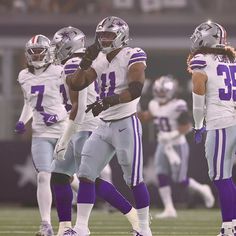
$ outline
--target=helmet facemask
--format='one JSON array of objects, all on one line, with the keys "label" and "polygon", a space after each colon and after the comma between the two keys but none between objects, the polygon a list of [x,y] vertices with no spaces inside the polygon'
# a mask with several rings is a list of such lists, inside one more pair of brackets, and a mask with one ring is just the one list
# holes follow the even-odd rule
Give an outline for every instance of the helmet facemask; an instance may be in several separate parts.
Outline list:
[{"label": "helmet facemask", "polygon": [[29,66],[32,66],[37,69],[44,67],[50,63],[51,63],[50,50],[49,51],[50,45],[50,40],[46,37],[42,35],[37,35],[35,36],[27,42],[25,49],[25,54],[27,62]]},{"label": "helmet facemask", "polygon": [[[106,54],[111,52],[116,49],[121,48],[127,45],[129,40],[129,28],[126,22],[121,19],[117,17],[112,16],[106,18],[99,23],[96,29],[96,37],[100,46],[102,52]],[[107,42],[109,42],[109,44],[105,42],[105,38],[101,38],[107,34],[108,38]],[[113,38],[111,33],[109,36],[110,32],[114,34]]]},{"label": "helmet facemask", "polygon": [[212,22],[204,22],[196,28],[193,34],[190,38],[191,42],[191,51],[194,52],[200,48],[202,47],[215,48],[220,48],[225,47],[226,43],[226,32],[224,28],[220,25],[216,23]]}]

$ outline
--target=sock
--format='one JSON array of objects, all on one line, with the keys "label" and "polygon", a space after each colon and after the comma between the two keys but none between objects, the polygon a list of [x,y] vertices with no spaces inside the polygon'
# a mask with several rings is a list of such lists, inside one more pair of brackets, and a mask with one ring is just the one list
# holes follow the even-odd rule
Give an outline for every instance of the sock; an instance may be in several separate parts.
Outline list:
[{"label": "sock", "polygon": [[95,201],[95,183],[89,182],[87,182],[80,180],[79,189],[77,197],[77,215],[75,229],[76,227],[81,228],[88,228],[88,225],[89,217]]},{"label": "sock", "polygon": [[51,224],[51,213],[52,195],[50,185],[50,183],[51,173],[43,172],[39,172],[37,176],[37,199],[40,213],[42,222],[43,221],[45,221]]},{"label": "sock", "polygon": [[214,180],[214,184],[216,187],[218,191],[218,194],[221,208],[222,220],[224,222],[231,222],[233,219],[234,198],[234,193],[232,189],[232,182],[231,178],[227,178],[229,179]]},{"label": "sock", "polygon": [[71,221],[72,210],[72,203],[73,195],[72,190],[70,184],[52,184],[52,186],[54,193],[57,211],[58,217],[60,222],[66,222]]},{"label": "sock", "polygon": [[127,214],[132,208],[132,206],[112,184],[102,179],[98,178],[97,180],[96,178],[96,195],[97,195],[103,199],[124,214]]},{"label": "sock", "polygon": [[61,235],[59,236],[63,235],[64,232],[66,228],[71,228],[72,227],[71,222],[72,221],[67,222],[67,221],[63,222],[59,222],[59,227],[57,235]]},{"label": "sock", "polygon": [[135,200],[136,206],[139,222],[139,226],[141,231],[147,231],[145,230],[149,229],[149,210],[150,200],[149,193],[145,184],[143,182],[139,184],[133,187],[132,186],[133,195]]},{"label": "sock", "polygon": [[233,195],[234,196],[233,199],[234,202],[233,205],[234,206],[232,210],[233,210],[233,222],[235,223],[232,225],[236,227],[236,187],[231,177],[230,181],[231,179],[231,184]]},{"label": "sock", "polygon": [[164,206],[164,210],[167,209],[175,209],[172,198],[172,194],[170,186],[164,186],[166,187],[161,187],[158,189],[160,197]]},{"label": "sock", "polygon": [[132,226],[133,230],[136,230],[138,233],[140,229],[139,228],[139,221],[137,211],[136,209],[132,207],[130,211],[128,213],[124,214]]},{"label": "sock", "polygon": [[71,183],[70,184],[73,190],[77,193],[79,188],[79,182],[78,178],[76,174],[74,174],[73,177],[73,179]]}]

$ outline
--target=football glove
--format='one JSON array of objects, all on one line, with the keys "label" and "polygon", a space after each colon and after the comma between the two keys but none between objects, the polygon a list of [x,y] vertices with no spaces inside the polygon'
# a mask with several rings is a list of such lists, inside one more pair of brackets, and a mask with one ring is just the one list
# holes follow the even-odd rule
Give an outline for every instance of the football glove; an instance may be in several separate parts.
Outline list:
[{"label": "football glove", "polygon": [[44,112],[40,112],[40,113],[43,117],[43,120],[46,125],[46,126],[50,126],[56,123],[57,121],[58,123],[58,115],[55,114],[51,115],[53,114],[49,114]]},{"label": "football glove", "polygon": [[18,121],[15,126],[15,130],[14,131],[18,134],[22,134],[26,131],[25,126],[25,125],[22,121]]},{"label": "football glove", "polygon": [[116,105],[120,103],[120,99],[118,94],[114,94],[116,95],[105,97],[104,99],[100,100],[97,101],[91,104],[87,105],[87,108],[85,112],[88,113],[91,109],[94,116],[94,117],[99,115],[102,111],[106,110],[110,107]]},{"label": "football glove", "polygon": [[81,61],[80,64],[80,68],[84,70],[87,70],[91,65],[93,61],[94,60],[96,59],[100,51],[100,47],[96,39],[95,43],[86,48],[84,56],[83,56]]},{"label": "football glove", "polygon": [[206,131],[206,129],[204,125],[202,128],[198,129],[193,128],[194,134],[195,143],[198,144],[202,142],[202,139],[203,135]]}]

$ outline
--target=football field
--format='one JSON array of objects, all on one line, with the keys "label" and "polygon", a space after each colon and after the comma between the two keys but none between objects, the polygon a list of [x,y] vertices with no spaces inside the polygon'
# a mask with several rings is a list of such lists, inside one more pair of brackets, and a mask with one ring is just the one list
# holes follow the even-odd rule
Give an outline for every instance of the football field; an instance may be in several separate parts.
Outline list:
[{"label": "football field", "polygon": [[[220,225],[220,213],[218,209],[209,210],[203,209],[186,209],[184,210],[178,210],[178,218],[169,220],[157,220],[153,218],[151,224],[153,235],[162,236],[186,235],[187,236],[217,236]],[[0,206],[0,235],[3,236],[31,235],[33,236],[38,229],[39,223],[39,214],[37,208],[4,207]],[[90,222],[91,235],[115,236],[122,235],[132,236],[130,232],[131,228],[125,217],[118,213],[109,213],[99,210],[93,210]],[[55,209],[53,209],[52,215],[53,221],[52,221],[55,234],[57,231],[58,223]],[[153,216],[158,211],[151,211]]]}]

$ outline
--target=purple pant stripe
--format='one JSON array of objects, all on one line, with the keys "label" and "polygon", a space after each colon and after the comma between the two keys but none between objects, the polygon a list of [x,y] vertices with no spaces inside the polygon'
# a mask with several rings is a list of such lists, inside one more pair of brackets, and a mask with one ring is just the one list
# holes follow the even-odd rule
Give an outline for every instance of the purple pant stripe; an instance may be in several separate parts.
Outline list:
[{"label": "purple pant stripe", "polygon": [[131,117],[132,119],[133,132],[134,136],[134,152],[133,156],[132,171],[131,184],[133,187],[134,183],[135,167],[136,161],[136,143],[135,128],[134,122],[134,118],[133,116]]},{"label": "purple pant stripe", "polygon": [[220,179],[223,179],[224,162],[225,154],[226,138],[226,130],[224,129],[222,129],[223,136],[222,145],[221,161],[220,170]]},{"label": "purple pant stripe", "polygon": [[219,130],[214,131],[216,132],[215,143],[215,148],[213,162],[214,170],[214,174],[213,178],[214,180],[217,174],[217,156],[218,152],[219,138]]},{"label": "purple pant stripe", "polygon": [[137,179],[136,186],[139,182],[140,169],[141,153],[141,138],[139,134],[140,133],[139,130],[139,122],[137,117],[135,116],[136,121],[137,125],[138,141],[138,164],[137,175]]}]

